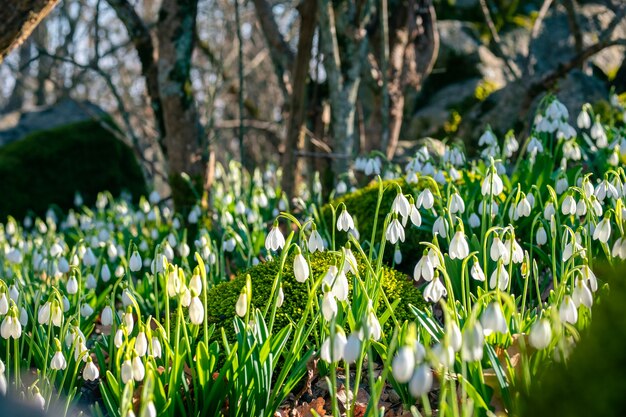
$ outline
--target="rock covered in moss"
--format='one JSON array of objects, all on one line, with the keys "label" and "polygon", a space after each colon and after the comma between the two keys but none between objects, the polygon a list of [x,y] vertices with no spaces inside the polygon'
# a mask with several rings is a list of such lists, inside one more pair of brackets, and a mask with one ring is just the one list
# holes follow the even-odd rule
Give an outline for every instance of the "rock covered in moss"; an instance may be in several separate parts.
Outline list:
[{"label": "rock covered in moss", "polygon": [[[235,315],[235,305],[243,287],[246,281],[246,275],[250,274],[252,286],[252,297],[251,304],[253,308],[264,309],[269,301],[274,281],[280,269],[280,260],[277,259],[257,265],[241,273],[234,279],[228,282],[220,284],[210,290],[207,295],[207,309],[209,322],[225,329],[228,336],[232,336],[233,330],[232,320]],[[397,319],[401,322],[415,319],[409,308],[409,304],[418,307],[424,307],[425,303],[420,291],[415,287],[413,281],[403,273],[384,267],[382,275],[381,285],[391,304],[399,298],[400,300],[394,311]],[[284,304],[277,310],[275,325],[278,330],[291,322],[296,322],[303,315],[308,297],[308,283],[298,283],[293,275],[293,254],[286,261],[282,277],[282,283],[284,294]],[[317,252],[311,255],[311,264],[312,274],[309,280],[318,278],[327,273],[329,266],[340,263],[339,253],[325,252]],[[364,278],[366,271],[366,264],[358,260],[359,274]],[[385,312],[386,308],[382,303],[377,312],[379,316]],[[352,295],[352,275],[347,273],[350,289]],[[391,331],[391,321],[385,327],[387,331]]]},{"label": "rock covered in moss", "polygon": [[0,218],[4,218],[8,215],[22,217],[30,210],[40,215],[44,213],[50,205],[56,205],[63,209],[67,209],[73,206],[75,193],[80,192],[86,204],[93,204],[98,193],[104,191],[109,191],[115,196],[126,190],[135,197],[146,194],[146,184],[140,167],[130,147],[115,137],[111,130],[116,127],[107,128],[102,124],[106,121],[85,121],[30,134],[22,139],[0,148],[0,193],[3,197],[0,201]]}]

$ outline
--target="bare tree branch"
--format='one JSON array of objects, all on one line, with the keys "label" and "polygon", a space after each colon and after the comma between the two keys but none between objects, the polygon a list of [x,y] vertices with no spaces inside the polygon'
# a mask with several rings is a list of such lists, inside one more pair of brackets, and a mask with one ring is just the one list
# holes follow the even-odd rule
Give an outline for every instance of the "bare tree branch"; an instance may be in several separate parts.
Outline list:
[{"label": "bare tree branch", "polygon": [[58,2],[58,0],[11,0],[0,7],[0,62],[2,62],[9,52],[24,42],[24,41],[41,21],[54,7]]}]

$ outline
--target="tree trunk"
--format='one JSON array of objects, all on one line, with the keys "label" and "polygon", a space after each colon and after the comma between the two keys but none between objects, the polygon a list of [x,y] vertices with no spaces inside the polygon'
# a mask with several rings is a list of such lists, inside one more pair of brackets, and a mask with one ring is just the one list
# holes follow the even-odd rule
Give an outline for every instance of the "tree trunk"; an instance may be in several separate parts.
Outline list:
[{"label": "tree trunk", "polygon": [[157,131],[162,137],[165,133],[165,128],[163,110],[160,97],[158,68],[155,55],[155,48],[153,44],[150,32],[146,25],[136,12],[132,4],[125,0],[107,0],[110,5],[115,11],[117,16],[124,25],[139,57],[142,69],[142,73],[145,79],[147,93],[150,99],[153,112],[155,118]]},{"label": "tree trunk", "polygon": [[301,20],[296,60],[292,75],[293,79],[293,89],[291,98],[289,119],[285,142],[285,147],[281,162],[282,170],[282,187],[289,197],[296,196],[302,177],[303,160],[296,155],[297,151],[304,148],[305,105],[307,81],[311,56],[311,50],[317,22],[316,16],[317,6],[317,0],[304,0],[300,9]]},{"label": "tree trunk", "polygon": [[[336,180],[348,171],[350,161],[352,156],[356,134],[355,129],[356,104],[361,77],[361,65],[367,55],[367,39],[365,35],[364,22],[368,20],[370,11],[365,12],[365,16],[356,16],[357,5],[351,3],[346,11],[342,11],[337,22],[331,0],[321,0],[319,9],[320,29],[320,46],[325,56],[324,63],[328,82],[332,119],[332,139],[333,149],[332,170]],[[338,33],[342,36],[341,58],[339,48]]]},{"label": "tree trunk", "polygon": [[[383,150],[390,161],[394,157],[399,141],[403,119],[406,89],[409,87],[419,91],[422,86],[424,80],[431,72],[438,54],[439,42],[438,32],[436,24],[436,14],[431,0],[409,0],[405,23],[401,27],[397,24],[392,26],[398,28],[395,32],[395,42],[390,59],[390,80],[389,85],[390,103],[390,133],[387,148]],[[398,17],[405,14],[397,14]]]},{"label": "tree trunk", "polygon": [[[206,156],[201,148],[201,129],[198,112],[192,91],[190,76],[191,60],[194,47],[197,6],[197,0],[164,0],[159,15],[158,31],[159,53],[158,66],[160,95],[163,109],[165,132],[164,142],[169,166],[169,179],[175,207],[179,210],[187,208],[196,203],[205,185],[206,173]],[[186,179],[186,175],[190,177],[191,183]]]},{"label": "tree trunk", "polygon": [[23,43],[28,37],[34,29],[56,4],[59,0],[10,0],[11,5],[5,4],[0,8],[0,64],[11,50]]}]

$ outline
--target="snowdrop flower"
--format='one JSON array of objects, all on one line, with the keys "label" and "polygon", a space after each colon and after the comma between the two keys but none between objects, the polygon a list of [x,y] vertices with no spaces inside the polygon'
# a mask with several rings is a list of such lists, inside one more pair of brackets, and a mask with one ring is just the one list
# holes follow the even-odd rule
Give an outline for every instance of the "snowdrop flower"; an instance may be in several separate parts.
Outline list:
[{"label": "snowdrop flower", "polygon": [[101,324],[104,326],[111,326],[113,323],[113,315],[112,310],[110,306],[105,306],[102,311],[101,316]]},{"label": "snowdrop flower", "polygon": [[490,247],[490,255],[491,259],[495,262],[502,258],[508,257],[507,249],[497,234],[494,238]]},{"label": "snowdrop flower", "polygon": [[136,249],[131,256],[129,262],[129,268],[131,272],[135,272],[139,271],[142,267],[142,260],[140,255],[138,251]]},{"label": "snowdrop flower", "polygon": [[587,212],[587,206],[585,201],[583,200],[585,199],[580,199],[582,200],[579,200],[576,206],[576,215],[580,217],[585,216]]},{"label": "snowdrop flower", "polygon": [[267,236],[265,240],[265,248],[269,251],[276,251],[279,249],[283,248],[285,244],[285,240],[283,235],[278,226],[278,222],[276,220],[273,226]]},{"label": "snowdrop flower", "polygon": [[90,317],[93,313],[94,311],[92,307],[87,303],[83,303],[80,308],[80,312],[81,316],[85,318]]},{"label": "snowdrop flower", "polygon": [[569,188],[569,184],[566,176],[561,176],[557,181],[555,186],[555,190],[558,196],[562,194]]},{"label": "snowdrop flower", "polygon": [[109,269],[109,265],[105,264],[103,266],[102,264],[102,269],[100,271],[100,276],[104,282],[109,282],[109,281],[111,278],[111,269]]},{"label": "snowdrop flower", "polygon": [[591,126],[591,118],[588,112],[587,111],[585,106],[583,106],[583,109],[579,114],[577,118],[577,126],[581,129],[589,129]]},{"label": "snowdrop flower", "polygon": [[346,301],[348,298],[348,290],[349,290],[347,278],[344,272],[339,270],[335,265],[331,265],[328,270],[324,278],[324,283],[328,285],[332,290],[333,295],[340,301]]},{"label": "snowdrop flower", "polygon": [[321,305],[323,317],[329,322],[336,316],[337,312],[337,305],[334,294],[330,291],[325,291],[322,301],[322,307]]},{"label": "snowdrop flower", "polygon": [[83,379],[87,381],[94,381],[99,378],[99,371],[95,364],[93,362],[91,357],[87,357],[87,362],[83,370]]},{"label": "snowdrop flower", "polygon": [[344,206],[343,210],[342,211],[337,220],[337,229],[340,231],[346,231],[346,232],[355,227],[353,219]]},{"label": "snowdrop flower", "polygon": [[[142,410],[140,417],[156,417],[157,413],[156,408],[153,401],[151,399]],[[132,417],[127,415],[126,417]]]},{"label": "snowdrop flower", "polygon": [[405,238],[405,234],[404,229],[398,219],[394,215],[394,219],[390,222],[388,226],[385,234],[386,238],[391,244],[395,244],[399,241],[404,242]]},{"label": "snowdrop flower", "polygon": [[475,259],[471,268],[470,273],[472,277],[474,280],[484,282],[486,278],[483,270],[477,260]]},{"label": "snowdrop flower", "polygon": [[455,352],[451,346],[443,343],[436,343],[431,350],[432,354],[433,364],[437,366],[441,366],[449,368],[454,364]]},{"label": "snowdrop flower", "polygon": [[445,287],[441,282],[437,275],[424,289],[423,294],[425,300],[434,303],[438,302],[441,298],[447,295],[447,291]]},{"label": "snowdrop flower", "polygon": [[534,323],[531,327],[529,337],[529,342],[532,347],[538,350],[542,350],[549,346],[552,337],[552,333],[550,323],[547,319],[541,318]]},{"label": "snowdrop flower", "polygon": [[523,250],[517,241],[510,236],[509,236],[504,243],[504,247],[506,248],[506,255],[502,257],[505,264],[507,266],[510,260],[514,263],[522,263],[524,255]]},{"label": "snowdrop flower", "polygon": [[410,217],[411,223],[417,227],[419,227],[422,223],[422,219],[418,209],[415,205],[411,205]]},{"label": "snowdrop flower", "polygon": [[491,194],[494,195],[498,195],[502,193],[504,188],[503,183],[497,173],[490,169],[490,171],[483,180],[481,188],[481,192],[483,196],[487,196]]},{"label": "snowdrop flower", "polygon": [[611,231],[611,226],[608,217],[604,217],[597,225],[593,233],[593,239],[598,240],[603,243],[607,243],[610,237]]},{"label": "snowdrop flower", "polygon": [[549,221],[550,220],[552,216],[556,214],[556,211],[552,202],[549,202],[545,205],[543,215],[544,213],[544,219]]},{"label": "snowdrop flower", "polygon": [[133,378],[133,366],[130,360],[131,359],[127,359],[122,363],[120,372],[121,374],[121,378],[123,383],[126,384],[132,380]]},{"label": "snowdrop flower", "polygon": [[415,355],[410,346],[402,346],[397,351],[392,361],[392,374],[395,380],[399,383],[406,383],[411,379],[415,366]]},{"label": "snowdrop flower", "polygon": [[151,343],[152,355],[152,356],[156,358],[160,358],[162,355],[162,349],[161,344],[158,338],[154,336],[153,335]]},{"label": "snowdrop flower", "polygon": [[444,216],[439,216],[435,221],[433,225],[433,235],[439,235],[443,237],[447,236],[448,227],[448,223]]},{"label": "snowdrop flower", "polygon": [[593,292],[597,291],[598,286],[597,279],[595,275],[588,265],[583,265],[581,268],[581,272],[582,278],[588,282],[589,287]]},{"label": "snowdrop flower", "polygon": [[586,306],[587,308],[591,308],[593,304],[593,297],[591,292],[582,279],[578,278],[576,281],[572,294],[572,299],[577,308],[582,304]]},{"label": "snowdrop flower", "polygon": [[480,322],[475,322],[473,323],[468,323],[463,330],[461,352],[461,356],[463,360],[469,362],[482,360],[484,344],[484,332]]},{"label": "snowdrop flower", "polygon": [[499,303],[493,302],[487,306],[480,319],[480,320],[485,336],[489,336],[493,333],[499,333],[504,334],[508,333],[507,323]]},{"label": "snowdrop flower", "polygon": [[66,287],[68,294],[75,295],[78,291],[78,283],[76,277],[72,275],[68,280]]},{"label": "snowdrop flower", "polygon": [[391,209],[392,213],[396,213],[401,215],[405,219],[410,215],[411,206],[407,198],[399,191],[392,204]]},{"label": "snowdrop flower", "polygon": [[9,305],[6,293],[5,294],[4,292],[0,294],[0,315],[6,315],[9,309]]},{"label": "snowdrop flower", "polygon": [[97,260],[90,246],[86,250],[85,254],[83,256],[83,264],[88,267],[91,267],[96,265]]},{"label": "snowdrop flower", "polygon": [[527,151],[530,155],[535,156],[535,155],[543,153],[544,150],[543,145],[537,138],[533,136],[530,140],[527,146]]},{"label": "snowdrop flower", "polygon": [[465,259],[469,254],[469,247],[465,235],[462,230],[458,230],[455,234],[450,243],[449,254],[451,259]]},{"label": "snowdrop flower", "polygon": [[132,364],[132,371],[133,377],[135,381],[139,382],[143,380],[145,376],[145,368],[143,363],[140,357],[136,355],[133,359]]},{"label": "snowdrop flower", "polygon": [[491,146],[495,144],[497,144],[497,139],[493,133],[490,129],[488,129],[481,135],[478,142],[479,146]]},{"label": "snowdrop flower", "polygon": [[476,228],[480,226],[480,219],[479,217],[476,213],[472,213],[469,218],[469,221],[468,221],[471,228]]},{"label": "snowdrop flower", "polygon": [[204,319],[204,308],[202,303],[199,298],[196,296],[192,297],[189,305],[189,316],[191,323],[195,325],[201,325]]},{"label": "snowdrop flower", "polygon": [[614,199],[619,199],[619,194],[615,186],[609,182],[605,178],[598,186],[595,191],[595,195],[597,199],[602,203],[606,197],[610,197]]},{"label": "snowdrop flower", "polygon": [[562,203],[561,208],[562,213],[566,216],[569,215],[574,215],[576,212],[576,202],[572,196],[568,195],[569,196],[566,196]]},{"label": "snowdrop flower", "polygon": [[50,369],[58,371],[60,370],[64,370],[66,368],[67,364],[66,360],[61,350],[57,350],[52,359],[50,365]]},{"label": "snowdrop flower", "polygon": [[138,356],[142,357],[146,355],[148,347],[148,343],[147,338],[145,332],[141,331],[140,331],[137,336],[135,340],[134,347],[135,352]]},{"label": "snowdrop flower", "polygon": [[454,352],[458,352],[461,348],[462,342],[462,335],[459,327],[456,322],[453,321],[449,323],[447,328],[447,332],[446,336],[448,337],[448,341],[450,346]]},{"label": "snowdrop flower", "polygon": [[402,254],[399,248],[397,246],[394,251],[394,263],[398,265],[401,264],[402,260]]},{"label": "snowdrop flower", "polygon": [[527,217],[530,215],[531,211],[531,204],[529,200],[525,194],[520,201],[519,201],[515,210],[518,218]]},{"label": "snowdrop flower", "polygon": [[566,295],[560,305],[559,310],[559,316],[562,321],[567,323],[576,324],[578,317],[578,312],[575,304],[570,296]]},{"label": "snowdrop flower", "polygon": [[409,383],[409,391],[413,397],[417,398],[428,393],[432,387],[433,379],[432,372],[430,368],[427,364],[421,364],[416,367],[414,372]]},{"label": "snowdrop flower", "polygon": [[309,237],[308,242],[308,248],[311,253],[315,253],[317,251],[323,252],[324,250],[324,244],[323,240],[321,236],[315,227],[314,227]]},{"label": "snowdrop flower", "polygon": [[509,283],[509,275],[503,263],[499,262],[497,268],[492,272],[489,283],[490,288],[494,289],[498,287],[500,291],[506,291]]},{"label": "snowdrop flower", "polygon": [[122,328],[118,328],[118,329],[115,334],[114,338],[114,342],[115,346],[119,349],[123,344],[124,338],[124,333]]},{"label": "snowdrop flower", "polygon": [[459,194],[455,192],[450,198],[450,202],[448,206],[448,211],[449,209],[451,214],[462,213],[466,212],[465,211],[465,203]]},{"label": "snowdrop flower", "polygon": [[427,210],[429,210],[433,207],[434,203],[434,197],[430,189],[426,188],[419,194],[417,200],[415,204],[418,209],[422,207]]},{"label": "snowdrop flower", "polygon": [[334,337],[332,336],[327,337],[323,343],[320,350],[320,355],[321,359],[328,363],[340,361],[343,357],[347,343],[347,340],[344,332],[342,328],[338,326],[336,326]]},{"label": "snowdrop flower", "polygon": [[541,246],[547,243],[547,234],[545,228],[542,226],[540,226],[537,231],[536,238],[537,245]]},{"label": "snowdrop flower", "polygon": [[358,358],[360,354],[361,350],[361,342],[357,332],[353,332],[347,339],[347,342],[345,346],[343,357],[346,362],[350,363],[354,363]]},{"label": "snowdrop flower", "polygon": [[598,117],[595,122],[592,126],[590,132],[591,138],[595,140],[598,148],[606,148],[608,145],[608,139],[605,131]]},{"label": "snowdrop flower", "polygon": [[244,287],[236,303],[235,310],[236,310],[236,314],[240,317],[244,317],[246,315],[247,309],[248,300],[247,293]]},{"label": "snowdrop flower", "polygon": [[415,281],[419,281],[422,278],[427,281],[432,281],[434,276],[435,266],[432,262],[426,251],[425,251],[423,256],[419,260],[414,269],[414,277]]},{"label": "snowdrop flower", "polygon": [[0,326],[0,336],[5,339],[11,338],[16,339],[20,338],[22,333],[22,328],[21,324],[15,314],[9,313],[5,317]]},{"label": "snowdrop flower", "polygon": [[38,389],[35,387],[32,400],[34,404],[35,405],[42,410],[46,409],[44,408],[46,403],[44,398]]},{"label": "snowdrop flower", "polygon": [[298,248],[295,258],[294,259],[293,267],[294,269],[294,276],[298,282],[303,283],[308,279],[310,273],[308,264],[305,258],[302,254]]}]

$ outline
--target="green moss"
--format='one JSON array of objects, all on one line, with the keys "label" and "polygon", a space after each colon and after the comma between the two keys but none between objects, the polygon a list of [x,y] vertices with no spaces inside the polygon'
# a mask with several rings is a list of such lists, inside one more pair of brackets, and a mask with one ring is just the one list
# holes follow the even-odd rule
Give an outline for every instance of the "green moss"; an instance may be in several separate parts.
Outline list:
[{"label": "green moss", "polygon": [[[375,182],[365,187],[340,197],[331,202],[336,209],[343,202],[346,206],[347,210],[353,217],[360,236],[361,241],[370,241],[374,225],[375,213],[379,192],[379,184]],[[397,194],[397,187],[391,186],[395,183],[400,186],[404,194],[412,194],[415,199],[424,187],[424,182],[420,181],[419,185],[409,184],[402,179],[397,180],[389,180],[383,182],[384,191],[377,219],[376,234],[374,244],[378,245],[381,241],[384,232],[383,228],[386,215],[390,212],[392,204]],[[405,232],[406,238],[402,247],[409,248],[418,248],[419,242],[432,239],[431,234],[408,223]],[[403,251],[404,261],[397,267],[405,272],[411,272],[421,253],[415,250]],[[330,206],[326,205],[321,210],[328,228],[332,226],[332,212]],[[384,260],[390,264],[393,256],[394,246],[387,243]],[[339,244],[343,244],[346,238],[345,233],[338,233],[336,238]]]},{"label": "green moss", "polygon": [[64,209],[72,207],[75,192],[80,192],[86,204],[92,204],[99,192],[106,190],[117,196],[124,190],[129,192],[135,197],[146,194],[146,184],[139,165],[131,149],[97,121],[85,121],[48,130],[33,133],[0,149],[0,193],[3,197],[0,201],[0,219],[10,215],[20,218],[31,210],[37,214],[43,214],[52,203]]},{"label": "green moss", "polygon": [[[239,274],[235,279],[212,288],[207,295],[207,308],[209,323],[224,328],[229,338],[233,336],[233,326],[232,321],[235,314],[235,305],[245,283],[247,274],[251,276],[252,290],[252,298],[251,303],[254,308],[264,309],[269,301],[273,284],[280,268],[280,260],[274,260],[256,266]],[[415,319],[408,307],[409,303],[418,307],[424,307],[425,303],[420,292],[414,285],[412,280],[403,273],[385,267],[382,278],[381,285],[391,303],[397,299],[401,299],[394,312],[397,319],[401,322]],[[282,277],[282,284],[285,297],[284,303],[277,311],[275,323],[276,329],[280,329],[292,321],[295,322],[303,315],[308,297],[308,284],[296,282],[293,272],[293,257],[291,256],[286,262]],[[311,255],[312,278],[318,278],[326,273],[330,265],[335,264],[339,262],[338,256],[330,252],[317,253]],[[365,276],[365,265],[359,261],[359,275]],[[384,328],[387,333],[392,330],[392,325],[390,320]],[[377,312],[379,316],[385,312],[386,307],[382,304]],[[351,274],[347,275],[352,291]]]}]

